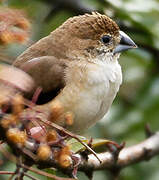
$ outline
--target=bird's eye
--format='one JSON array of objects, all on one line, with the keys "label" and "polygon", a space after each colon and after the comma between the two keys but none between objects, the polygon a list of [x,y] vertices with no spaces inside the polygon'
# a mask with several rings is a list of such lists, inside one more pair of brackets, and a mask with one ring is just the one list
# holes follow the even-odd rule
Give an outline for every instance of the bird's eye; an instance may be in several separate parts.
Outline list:
[{"label": "bird's eye", "polygon": [[112,37],[108,35],[104,35],[101,39],[104,44],[108,44],[110,42],[111,38]]}]

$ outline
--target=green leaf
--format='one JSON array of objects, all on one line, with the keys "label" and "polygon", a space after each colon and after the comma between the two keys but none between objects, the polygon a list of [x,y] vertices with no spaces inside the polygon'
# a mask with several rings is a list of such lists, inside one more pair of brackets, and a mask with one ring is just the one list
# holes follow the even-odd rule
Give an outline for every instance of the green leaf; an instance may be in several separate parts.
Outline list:
[{"label": "green leaf", "polygon": [[[46,171],[47,173],[55,175],[56,174],[54,169],[45,169],[45,173]],[[52,180],[52,178],[47,177],[47,180]]]},{"label": "green leaf", "polygon": [[[71,146],[71,150],[75,153],[80,152],[86,149],[80,142],[75,139],[69,139],[71,140],[67,141],[67,145],[70,145]],[[93,139],[92,144],[92,148],[95,148],[100,147],[107,144],[112,142],[112,141],[104,139]],[[88,144],[90,140],[85,138],[80,139],[85,143]]]}]

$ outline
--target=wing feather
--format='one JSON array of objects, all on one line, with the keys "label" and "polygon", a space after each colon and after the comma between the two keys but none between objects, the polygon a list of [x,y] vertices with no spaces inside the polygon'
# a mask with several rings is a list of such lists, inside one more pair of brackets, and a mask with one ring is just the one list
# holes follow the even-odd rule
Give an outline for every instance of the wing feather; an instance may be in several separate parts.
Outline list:
[{"label": "wing feather", "polygon": [[[34,80],[36,84],[36,87],[42,87],[42,92],[40,95],[38,102],[38,104],[42,104],[47,102],[52,99],[64,88],[65,84],[65,77],[64,79],[65,68],[67,67],[66,62],[65,60],[60,60],[53,56],[42,56],[40,57],[34,58],[20,65],[20,67],[18,63],[19,68],[28,73]],[[32,92],[29,94],[31,95],[34,93]],[[16,66],[16,62],[14,65]]]}]

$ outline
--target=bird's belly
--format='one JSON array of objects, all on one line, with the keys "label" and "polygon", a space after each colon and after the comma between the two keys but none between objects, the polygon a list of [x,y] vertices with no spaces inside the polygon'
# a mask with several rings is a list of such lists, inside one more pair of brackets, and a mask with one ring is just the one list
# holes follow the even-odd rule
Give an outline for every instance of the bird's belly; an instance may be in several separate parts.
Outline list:
[{"label": "bird's belly", "polygon": [[105,84],[101,84],[95,87],[88,91],[81,91],[79,95],[80,99],[79,103],[76,103],[76,104],[73,109],[73,111],[75,115],[74,123],[73,124],[69,129],[74,132],[78,133],[80,132],[81,133],[97,122],[99,120],[106,114],[114,99],[119,88],[119,84],[111,83],[109,83],[109,86],[106,82]]},{"label": "bird's belly", "polygon": [[69,95],[66,99],[66,95],[65,96],[65,100],[64,104],[68,106],[68,110],[72,111],[74,115],[74,121],[73,125],[67,128],[73,132],[77,133],[81,133],[97,122],[99,120],[106,114],[114,99],[119,89],[119,87],[122,81],[122,77],[121,68],[117,61],[113,61],[107,62],[108,61],[103,61],[98,64],[90,64],[83,67],[87,68],[87,73],[83,74],[83,71],[78,73],[79,72],[76,72],[73,77],[77,80],[73,83],[71,81],[69,88],[65,88],[63,92],[65,94]]}]

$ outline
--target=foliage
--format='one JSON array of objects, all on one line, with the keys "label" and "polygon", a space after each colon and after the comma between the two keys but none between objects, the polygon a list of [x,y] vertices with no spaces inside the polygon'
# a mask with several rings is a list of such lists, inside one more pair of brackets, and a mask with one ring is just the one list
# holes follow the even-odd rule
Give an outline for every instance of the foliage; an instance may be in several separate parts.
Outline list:
[{"label": "foliage", "polygon": [[[117,0],[119,1],[111,0],[81,0],[83,4],[107,14],[115,20],[123,31],[130,35],[130,36],[136,43],[139,47],[138,49],[132,50],[121,55],[120,61],[123,71],[123,83],[116,99],[110,111],[105,118],[94,127],[90,129],[87,135],[97,138],[102,138],[111,139],[119,142],[126,141],[126,145],[134,144],[145,138],[144,127],[148,122],[153,130],[158,130],[159,104],[159,45],[159,25],[158,21],[159,13],[159,4],[158,0],[145,1],[143,0]],[[8,6],[13,8],[17,8],[25,10],[32,24],[32,34],[30,42],[22,45],[14,44],[9,44],[5,50],[12,59],[22,52],[31,43],[48,34],[54,29],[67,19],[67,18],[76,14],[69,6],[68,7],[59,6],[59,9],[57,8],[58,4],[56,0],[51,1],[37,0],[25,0],[21,1],[17,0],[7,0],[9,1],[2,0],[1,7]],[[159,173],[157,165],[159,163],[159,159],[156,158],[148,162],[132,166],[122,171],[120,180],[137,180],[142,179],[147,180],[151,179],[156,180],[159,178]],[[105,180],[107,175],[105,172],[99,172],[95,174],[94,180],[95,179]],[[10,165],[5,164],[5,167]],[[75,2],[74,6],[76,6],[76,2]]]}]

